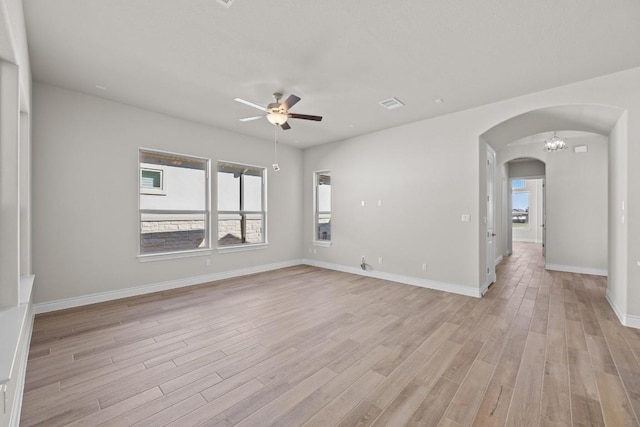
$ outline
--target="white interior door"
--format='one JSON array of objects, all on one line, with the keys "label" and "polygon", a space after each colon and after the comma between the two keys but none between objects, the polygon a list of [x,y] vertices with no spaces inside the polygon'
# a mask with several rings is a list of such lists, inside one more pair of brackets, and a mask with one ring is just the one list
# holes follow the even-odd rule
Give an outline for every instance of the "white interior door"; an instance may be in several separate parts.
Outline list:
[{"label": "white interior door", "polygon": [[487,274],[486,283],[489,284],[493,283],[496,279],[495,264],[495,239],[496,235],[495,230],[495,196],[495,157],[496,159],[495,151],[489,147],[487,147],[487,168],[486,172],[487,190],[487,211],[486,224],[487,228],[486,249],[486,268]]}]

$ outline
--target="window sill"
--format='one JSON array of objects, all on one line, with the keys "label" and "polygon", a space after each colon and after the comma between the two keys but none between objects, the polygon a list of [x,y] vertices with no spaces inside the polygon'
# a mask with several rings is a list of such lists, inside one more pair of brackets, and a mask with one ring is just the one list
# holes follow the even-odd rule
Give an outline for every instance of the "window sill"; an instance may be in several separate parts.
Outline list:
[{"label": "window sill", "polygon": [[217,250],[220,253],[231,253],[248,251],[253,250],[266,249],[269,245],[266,243],[261,243],[259,244],[255,244],[239,245],[222,247],[218,247]]},{"label": "window sill", "polygon": [[167,196],[167,194],[165,191],[161,190],[141,189],[140,192],[141,195],[148,195],[163,196]]},{"label": "window sill", "polygon": [[315,240],[311,243],[315,246],[326,247],[331,247],[332,242],[330,241],[319,241]]},{"label": "window sill", "polygon": [[177,252],[161,253],[155,254],[148,254],[138,255],[138,262],[150,262],[168,260],[172,259],[187,258],[201,256],[208,256],[212,254],[212,249],[200,249],[198,250],[185,251]]}]

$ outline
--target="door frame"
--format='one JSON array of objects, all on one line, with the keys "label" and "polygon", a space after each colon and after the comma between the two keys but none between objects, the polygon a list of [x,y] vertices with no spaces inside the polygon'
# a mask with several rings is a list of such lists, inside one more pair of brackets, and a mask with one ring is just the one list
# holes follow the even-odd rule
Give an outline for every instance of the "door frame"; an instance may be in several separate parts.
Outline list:
[{"label": "door frame", "polygon": [[543,223],[539,226],[543,227],[542,234],[542,255],[545,256],[546,242],[546,174],[544,175],[534,175],[522,177],[507,177],[506,181],[507,185],[506,189],[507,197],[505,205],[503,210],[507,213],[506,214],[504,223],[509,232],[505,239],[506,243],[505,247],[509,256],[512,254],[513,237],[512,228],[512,223],[511,219],[512,215],[512,196],[513,192],[512,185],[512,181],[517,180],[542,180],[542,216],[539,220]]},{"label": "door frame", "polygon": [[485,243],[486,259],[486,272],[484,289],[488,289],[491,284],[496,281],[496,239],[497,233],[495,233],[496,215],[496,183],[497,159],[496,152],[491,146],[487,145],[486,156],[486,186],[487,190],[486,211],[485,221],[486,225]]}]

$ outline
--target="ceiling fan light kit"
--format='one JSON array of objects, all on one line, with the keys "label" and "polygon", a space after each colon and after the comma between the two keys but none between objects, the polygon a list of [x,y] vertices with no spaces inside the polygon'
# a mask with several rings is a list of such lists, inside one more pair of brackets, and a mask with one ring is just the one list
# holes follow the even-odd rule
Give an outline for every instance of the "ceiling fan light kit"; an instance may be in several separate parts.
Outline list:
[{"label": "ceiling fan light kit", "polygon": [[274,145],[274,162],[272,165],[274,172],[280,171],[280,167],[277,160],[277,130],[280,126],[284,131],[292,128],[288,123],[289,118],[317,121],[321,121],[323,116],[318,116],[302,114],[289,113],[289,109],[302,99],[292,93],[285,101],[281,103],[282,93],[277,92],[273,94],[275,102],[269,104],[265,107],[241,98],[234,98],[235,101],[260,110],[267,114],[256,116],[243,118],[239,121],[251,121],[265,117],[269,122],[275,126]]},{"label": "ceiling fan light kit", "polygon": [[276,111],[275,112],[271,112],[266,116],[268,121],[272,124],[275,125],[279,126],[283,124],[287,121],[288,118],[286,114]]}]

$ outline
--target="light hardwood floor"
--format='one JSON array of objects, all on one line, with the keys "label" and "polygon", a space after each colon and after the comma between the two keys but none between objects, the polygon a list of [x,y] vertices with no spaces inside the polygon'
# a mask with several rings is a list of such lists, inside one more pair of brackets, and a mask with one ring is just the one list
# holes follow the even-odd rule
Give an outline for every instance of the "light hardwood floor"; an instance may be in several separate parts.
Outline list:
[{"label": "light hardwood floor", "polygon": [[498,266],[498,279],[482,300],[305,266],[298,267],[36,316],[27,370],[21,425],[149,425],[334,426],[373,425],[380,426],[599,425],[616,426],[637,425],[640,412],[640,331],[622,327],[604,298],[605,278],[593,276],[544,271],[539,244],[516,244],[514,253]]}]

